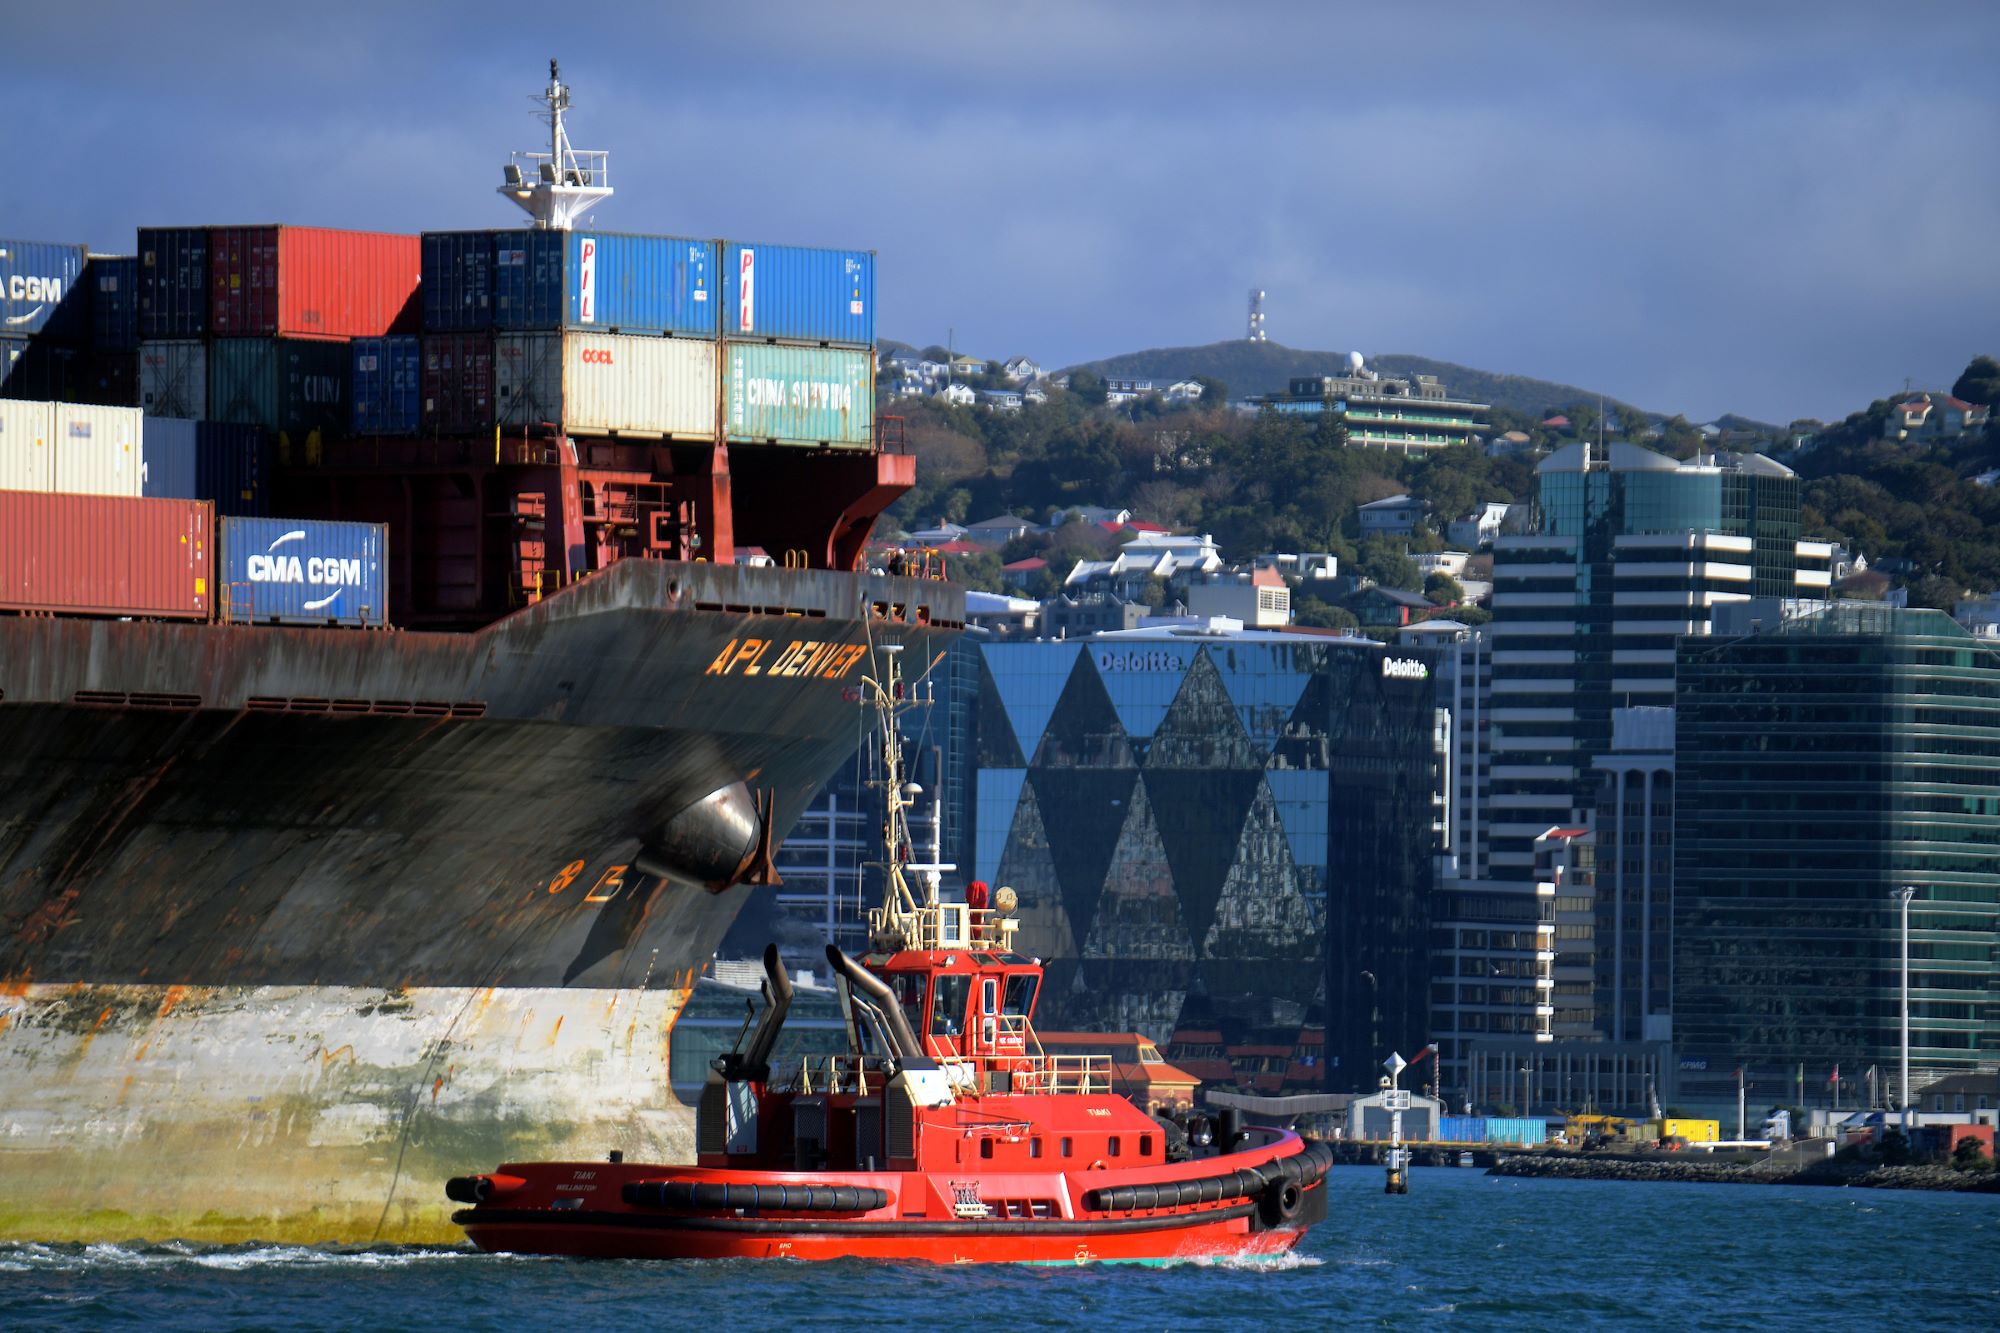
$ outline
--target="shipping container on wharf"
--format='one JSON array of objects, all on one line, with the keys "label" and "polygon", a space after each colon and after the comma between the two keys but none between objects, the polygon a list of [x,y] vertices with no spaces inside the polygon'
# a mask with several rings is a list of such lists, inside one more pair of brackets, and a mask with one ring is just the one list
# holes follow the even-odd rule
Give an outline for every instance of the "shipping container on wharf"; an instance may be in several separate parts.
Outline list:
[{"label": "shipping container on wharf", "polygon": [[220,520],[220,594],[226,618],[232,621],[383,628],[387,623],[387,527],[377,524],[282,518],[226,517]]},{"label": "shipping container on wharf", "polygon": [[51,492],[0,491],[0,609],[11,611],[203,620],[210,617],[214,519],[210,505],[199,501],[80,495]]},{"label": "shipping container on wharf", "polygon": [[297,435],[345,433],[348,424],[352,367],[350,348],[346,343],[284,338],[232,338],[211,340],[208,346],[209,389],[206,419],[262,426],[274,431]]},{"label": "shipping container on wharf", "polygon": [[216,337],[276,336],[294,338],[348,339],[417,330],[419,314],[417,294],[422,267],[418,236],[277,225],[271,226],[217,226],[209,234],[210,299],[208,332]]},{"label": "shipping container on wharf", "polygon": [[352,390],[351,431],[358,436],[410,435],[417,432],[422,422],[424,393],[424,359],[420,339],[413,335],[397,335],[378,338],[357,338],[352,344]]},{"label": "shipping container on wharf", "polygon": [[272,440],[262,428],[248,425],[149,417],[144,425],[144,495],[159,498],[198,499],[210,502],[219,516],[261,517],[269,513],[272,484]]},{"label": "shipping container on wharf", "polygon": [[83,245],[16,240],[0,240],[0,330],[13,337],[45,335],[59,342],[81,343],[89,333],[88,290],[82,281],[87,251]]},{"label": "shipping container on wharf", "polygon": [[138,334],[141,339],[198,339],[208,332],[211,281],[209,229],[201,227],[142,228],[137,232],[138,264]]},{"label": "shipping container on wharf", "polygon": [[832,346],[871,347],[875,344],[875,252],[733,242],[724,243],[723,330],[727,339],[812,343]]},{"label": "shipping container on wharf", "polygon": [[208,346],[205,341],[196,339],[142,341],[138,355],[138,404],[148,415],[200,420],[208,416],[209,392]]}]

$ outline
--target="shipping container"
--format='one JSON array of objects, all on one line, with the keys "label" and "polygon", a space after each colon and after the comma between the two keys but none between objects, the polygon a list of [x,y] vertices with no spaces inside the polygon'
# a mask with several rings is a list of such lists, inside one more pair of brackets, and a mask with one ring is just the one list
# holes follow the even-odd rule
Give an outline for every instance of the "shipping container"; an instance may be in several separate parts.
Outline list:
[{"label": "shipping container", "polygon": [[872,251],[838,250],[793,246],[727,242],[724,247],[724,337],[743,340],[762,339],[864,347],[875,345],[875,256]]},{"label": "shipping container", "polygon": [[495,327],[509,331],[551,331],[568,328],[632,334],[660,333],[713,339],[719,328],[715,243],[689,238],[601,233],[513,231],[494,233]]},{"label": "shipping container", "polygon": [[867,447],[874,443],[874,354],[866,350],[730,342],[723,345],[725,367],[724,402],[727,437],[732,442]]},{"label": "shipping container", "polygon": [[354,434],[370,436],[416,434],[422,421],[424,369],[421,340],[412,334],[379,338],[357,338],[352,344],[352,398],[351,427]]},{"label": "shipping container", "polygon": [[88,258],[85,270],[85,283],[90,295],[91,332],[89,341],[92,349],[98,352],[130,352],[136,350],[138,342],[137,258],[133,256],[109,256],[93,255]]},{"label": "shipping container", "polygon": [[49,491],[53,484],[53,405],[47,402],[0,397],[0,490]]},{"label": "shipping container", "polygon": [[0,397],[46,401],[72,400],[80,396],[76,390],[85,373],[88,354],[85,349],[58,343],[45,336],[14,338],[0,336]]},{"label": "shipping container", "polygon": [[200,419],[208,417],[208,344],[198,340],[143,341],[139,351],[139,405],[147,415]]},{"label": "shipping container", "polygon": [[494,338],[495,400],[499,425],[510,434],[551,428],[568,433],[714,440],[716,424],[716,344],[707,341],[576,332],[561,334],[503,334]]},{"label": "shipping container", "polygon": [[191,420],[162,417],[147,417],[144,426],[145,448],[142,471],[142,493],[145,497],[167,499],[202,499],[197,486],[197,423]]},{"label": "shipping container", "polygon": [[143,494],[143,417],[139,409],[58,402],[52,406],[51,438],[54,455],[53,489],[61,493],[138,497]]},{"label": "shipping container", "polygon": [[1718,1141],[1720,1134],[1720,1122],[1715,1120],[1669,1118],[1662,1121],[1662,1138],[1681,1138],[1690,1143],[1712,1143]]},{"label": "shipping container", "polygon": [[139,407],[138,355],[136,351],[102,351],[86,350],[78,359],[69,397],[76,401],[123,407]]},{"label": "shipping container", "polygon": [[453,434],[490,429],[494,424],[494,337],[489,333],[460,333],[427,334],[423,339],[422,428],[427,433]]},{"label": "shipping container", "polygon": [[1459,1143],[1483,1143],[1487,1141],[1487,1123],[1485,1117],[1443,1115],[1439,1120],[1438,1140],[1442,1142]]},{"label": "shipping container", "polygon": [[138,232],[138,331],[140,339],[176,339],[199,338],[207,333],[210,303],[210,255],[209,234],[207,228],[141,228]]},{"label": "shipping container", "polygon": [[1486,1142],[1524,1146],[1534,1146],[1546,1142],[1548,1135],[1546,1119],[1534,1117],[1485,1117]]},{"label": "shipping container", "polygon": [[216,337],[266,336],[341,339],[415,330],[418,311],[415,303],[421,272],[421,248],[418,236],[291,226],[215,227],[210,234],[211,299],[209,332]]},{"label": "shipping container", "polygon": [[197,501],[11,491],[0,492],[0,609],[203,620],[211,614],[213,520],[210,505]]},{"label": "shipping container", "polygon": [[0,240],[0,330],[11,336],[46,335],[58,341],[81,341],[88,336],[88,289],[82,281],[86,255],[86,246],[45,242]]},{"label": "shipping container", "polygon": [[350,408],[351,351],[347,343],[281,338],[214,339],[209,345],[209,419],[261,426],[274,431],[303,436],[311,432],[345,432]]},{"label": "shipping container", "polygon": [[221,531],[218,602],[223,616],[231,621],[377,627],[386,626],[387,530],[386,525],[282,518],[225,517],[219,521]]},{"label": "shipping container", "polygon": [[422,326],[425,333],[484,331],[492,329],[495,323],[494,270],[496,231],[424,232],[421,237],[421,270]]}]

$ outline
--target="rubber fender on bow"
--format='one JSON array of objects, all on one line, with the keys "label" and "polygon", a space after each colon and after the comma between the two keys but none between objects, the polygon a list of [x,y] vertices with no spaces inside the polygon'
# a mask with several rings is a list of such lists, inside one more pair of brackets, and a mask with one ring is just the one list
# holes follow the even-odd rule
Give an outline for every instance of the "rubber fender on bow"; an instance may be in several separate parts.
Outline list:
[{"label": "rubber fender on bow", "polygon": [[1269,1181],[1256,1170],[1245,1168],[1226,1175],[1208,1176],[1185,1180],[1094,1189],[1086,1192],[1083,1203],[1087,1209],[1112,1212],[1140,1211],[1224,1202],[1257,1196],[1267,1189]]},{"label": "rubber fender on bow", "polygon": [[626,1204],[636,1207],[700,1211],[748,1210],[782,1212],[859,1213],[888,1207],[891,1195],[885,1190],[873,1187],[813,1184],[762,1184],[704,1181],[648,1181],[627,1183],[620,1193]]},{"label": "rubber fender on bow", "polygon": [[527,1184],[524,1178],[508,1175],[474,1175],[476,1176],[448,1178],[445,1187],[447,1199],[476,1206],[511,1193]]},{"label": "rubber fender on bow", "polygon": [[1258,1201],[1259,1218],[1269,1227],[1276,1227],[1292,1221],[1299,1215],[1304,1203],[1304,1192],[1296,1181],[1285,1180],[1272,1183]]}]

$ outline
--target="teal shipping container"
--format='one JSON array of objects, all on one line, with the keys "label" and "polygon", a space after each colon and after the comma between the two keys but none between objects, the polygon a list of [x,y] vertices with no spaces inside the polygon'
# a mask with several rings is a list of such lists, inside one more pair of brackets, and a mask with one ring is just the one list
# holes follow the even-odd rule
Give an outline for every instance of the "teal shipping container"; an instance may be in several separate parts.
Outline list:
[{"label": "teal shipping container", "polygon": [[711,240],[590,232],[515,231],[494,233],[493,291],[494,327],[509,331],[591,330],[608,333],[715,337],[719,329],[716,248]]},{"label": "teal shipping container", "polygon": [[874,354],[868,350],[725,342],[723,382],[725,429],[729,442],[872,448],[874,441]]},{"label": "teal shipping container", "polygon": [[1525,1146],[1540,1145],[1547,1140],[1547,1122],[1545,1118],[1525,1117],[1486,1117],[1486,1141],[1490,1143]]},{"label": "teal shipping container", "polygon": [[352,351],[347,342],[269,338],[212,339],[208,348],[209,395],[207,417],[212,420],[262,426],[270,430],[303,436],[316,430],[330,434],[347,430],[351,399]]},{"label": "teal shipping container", "polygon": [[872,251],[840,250],[731,241],[724,244],[723,336],[732,339],[756,339],[865,347],[875,344],[875,256]]}]

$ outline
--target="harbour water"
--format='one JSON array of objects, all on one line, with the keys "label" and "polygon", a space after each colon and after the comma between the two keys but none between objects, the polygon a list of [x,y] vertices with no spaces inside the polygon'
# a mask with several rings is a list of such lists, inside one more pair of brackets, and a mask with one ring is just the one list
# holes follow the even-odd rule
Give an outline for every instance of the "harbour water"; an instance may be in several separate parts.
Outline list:
[{"label": "harbour water", "polygon": [[0,1246],[0,1329],[513,1330],[559,1326],[926,1329],[1003,1314],[1008,1325],[1196,1329],[1358,1327],[1473,1329],[1644,1328],[1871,1330],[1917,1323],[1956,1328],[2000,1327],[2000,1275],[1988,1258],[2000,1243],[2000,1197],[1841,1189],[1499,1179],[1471,1170],[1417,1170],[1408,1197],[1384,1197],[1375,1169],[1335,1169],[1330,1217],[1289,1261],[1257,1268],[1196,1264],[1157,1269],[1042,1269],[726,1263],[670,1265],[505,1258],[446,1248],[325,1249],[247,1245]]}]

